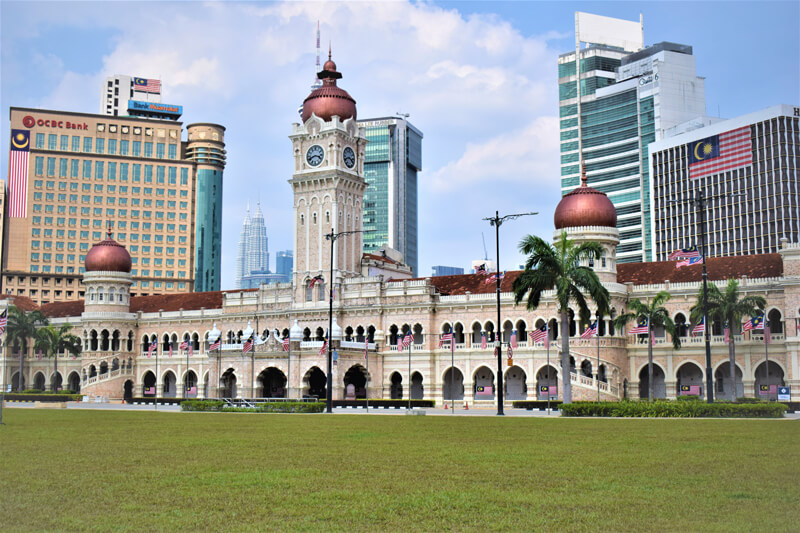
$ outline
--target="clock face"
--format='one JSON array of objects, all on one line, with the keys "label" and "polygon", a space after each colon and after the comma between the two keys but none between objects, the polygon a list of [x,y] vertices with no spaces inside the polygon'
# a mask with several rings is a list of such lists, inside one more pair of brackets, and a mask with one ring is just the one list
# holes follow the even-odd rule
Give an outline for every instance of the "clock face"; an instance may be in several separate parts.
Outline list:
[{"label": "clock face", "polygon": [[344,148],[343,155],[343,159],[346,167],[352,169],[355,164],[355,154],[352,148],[348,146]]},{"label": "clock face", "polygon": [[324,154],[324,150],[320,145],[314,145],[309,148],[307,152],[306,157],[308,164],[315,167],[321,164],[323,160]]}]

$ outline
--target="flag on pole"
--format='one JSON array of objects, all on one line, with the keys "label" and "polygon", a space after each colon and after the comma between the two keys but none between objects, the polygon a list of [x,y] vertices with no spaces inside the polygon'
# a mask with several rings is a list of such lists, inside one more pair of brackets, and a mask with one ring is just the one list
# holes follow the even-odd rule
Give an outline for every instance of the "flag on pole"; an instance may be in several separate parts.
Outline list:
[{"label": "flag on pole", "polygon": [[253,350],[253,336],[252,333],[244,343],[243,348],[243,353],[245,354]]},{"label": "flag on pole", "polygon": [[161,84],[160,80],[154,79],[149,79],[134,77],[133,80],[134,87],[134,91],[156,93],[161,93]]},{"label": "flag on pole", "polygon": [[517,331],[514,329],[512,332],[510,340],[510,346],[514,348],[518,348],[517,337]]},{"label": "flag on pole", "polygon": [[147,387],[145,390],[145,395],[155,395],[156,391],[156,388],[154,387]]},{"label": "flag on pole", "polygon": [[763,329],[764,316],[760,315],[749,320],[742,324],[742,331],[748,331],[754,329]]},{"label": "flag on pole", "polygon": [[173,345],[171,341],[169,343],[169,357],[172,357],[173,353]]},{"label": "flag on pole", "polygon": [[151,343],[148,350],[148,358],[150,358],[154,352],[157,354],[157,341],[153,340]]},{"label": "flag on pole", "polygon": [[396,347],[397,351],[402,351],[403,349],[404,344],[403,343],[403,339],[402,335],[398,335],[397,340]]},{"label": "flag on pole", "polygon": [[221,347],[221,337],[218,338],[213,342],[209,345],[209,351],[212,351],[216,349],[220,349]]},{"label": "flag on pole", "polygon": [[452,342],[453,340],[453,335],[451,331],[450,333],[446,333],[441,335],[439,343],[439,348],[441,348],[445,342]]},{"label": "flag on pole", "polygon": [[677,262],[675,265],[677,269],[679,269],[684,266],[691,266],[702,262],[703,258],[701,257],[693,257],[691,258],[686,258]]},{"label": "flag on pole", "polygon": [[410,331],[406,333],[407,334],[403,337],[402,344],[403,348],[407,348],[408,347],[413,343],[413,337]]},{"label": "flag on pole", "polygon": [[318,275],[314,277],[309,281],[309,288],[313,288],[317,282],[324,281],[324,279],[322,275]]},{"label": "flag on pole", "polygon": [[193,343],[190,343],[189,345],[188,354],[189,352],[189,357],[192,357],[193,355]]},{"label": "flag on pole", "polygon": [[688,144],[689,158],[689,175],[690,179],[700,178],[728,170],[736,169],[752,164],[752,142],[750,125],[733,130]]},{"label": "flag on pole", "polygon": [[284,351],[288,352],[290,348],[290,338],[288,335],[287,337],[283,339],[282,343],[283,349]]},{"label": "flag on pole", "polygon": [[698,324],[696,324],[692,330],[692,335],[698,334],[701,333],[705,333],[705,317],[703,317]]},{"label": "flag on pole", "polygon": [[689,258],[697,258],[701,257],[698,249],[696,245],[691,246],[683,249],[677,250],[669,254],[668,259],[672,261]]},{"label": "flag on pole", "polygon": [[766,344],[770,344],[771,342],[771,333],[769,321],[764,322],[764,340]]},{"label": "flag on pole", "polygon": [[480,273],[485,274],[486,272],[486,265],[485,263],[476,267],[476,273]]},{"label": "flag on pole", "polygon": [[188,340],[184,339],[184,340],[179,346],[179,350],[183,351],[188,350],[189,343]]},{"label": "flag on pole", "polygon": [[4,333],[7,326],[7,309],[6,309],[1,313],[0,314],[0,336]]},{"label": "flag on pole", "polygon": [[482,331],[481,334],[481,349],[486,349],[487,347],[487,342],[486,333]]},{"label": "flag on pole", "polygon": [[30,132],[26,130],[11,129],[11,134],[9,186],[9,197],[7,202],[9,218],[27,218],[28,171],[30,148]]},{"label": "flag on pole", "polygon": [[319,356],[325,355],[327,351],[328,347],[328,342],[327,338],[326,338],[323,344],[318,353]]},{"label": "flag on pole", "polygon": [[492,282],[496,282],[499,279],[501,282],[504,277],[505,272],[501,273],[496,273],[492,275],[487,277],[483,283],[488,284]]},{"label": "flag on pole", "polygon": [[640,317],[637,321],[637,325],[629,331],[629,334],[639,334],[648,333],[649,330],[648,325],[648,321],[647,317]]},{"label": "flag on pole", "polygon": [[587,339],[588,338],[592,338],[596,333],[597,323],[596,321],[588,326],[587,326],[586,330],[581,334],[581,338]]},{"label": "flag on pole", "polygon": [[549,341],[547,325],[546,324],[539,328],[535,329],[528,334],[530,338],[534,344],[544,342],[546,346],[549,345]]}]

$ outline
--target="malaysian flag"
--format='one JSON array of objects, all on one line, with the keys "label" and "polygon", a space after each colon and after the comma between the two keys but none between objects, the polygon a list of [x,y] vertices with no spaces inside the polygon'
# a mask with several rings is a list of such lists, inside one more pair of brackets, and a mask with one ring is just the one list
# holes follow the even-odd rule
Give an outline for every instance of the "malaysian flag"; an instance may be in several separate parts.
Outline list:
[{"label": "malaysian flag", "polygon": [[156,393],[156,387],[146,387],[144,393],[146,395],[155,395]]},{"label": "malaysian flag", "polygon": [[171,342],[169,342],[169,357],[172,357],[173,353],[173,343]]},{"label": "malaysian flag", "polygon": [[9,187],[9,197],[8,201],[10,218],[27,218],[28,167],[30,150],[30,132],[26,130],[20,130],[12,129],[11,133]]},{"label": "malaysian flag", "polygon": [[485,279],[484,283],[487,284],[498,280],[502,281],[504,277],[504,272],[502,273],[497,273],[490,276]]},{"label": "malaysian flag", "polygon": [[313,288],[317,282],[324,281],[323,275],[319,275],[314,277],[309,281],[309,288]]},{"label": "malaysian flag", "polygon": [[764,318],[762,314],[760,316],[752,318],[752,319],[745,322],[742,326],[742,331],[748,331],[754,329],[762,329],[763,327]]},{"label": "malaysian flag", "polygon": [[689,154],[689,176],[692,180],[725,171],[740,168],[752,164],[752,143],[750,126],[746,126],[688,144]]},{"label": "malaysian flag", "polygon": [[196,394],[197,392],[197,388],[196,386],[192,386],[187,389],[187,393],[190,394]]},{"label": "malaysian flag", "polygon": [[700,257],[699,251],[696,245],[691,246],[683,249],[677,250],[669,254],[668,259],[672,261],[688,258],[693,258]]},{"label": "malaysian flag", "polygon": [[445,342],[452,342],[453,340],[453,335],[451,331],[450,333],[446,333],[441,335],[439,344],[439,348],[441,348]]},{"label": "malaysian flag", "polygon": [[221,349],[221,337],[219,337],[209,345],[209,351],[212,351],[216,349]]},{"label": "malaysian flag", "polygon": [[397,351],[402,351],[403,349],[403,340],[402,336],[398,336],[397,339],[396,347]]},{"label": "malaysian flag", "polygon": [[403,338],[402,343],[403,347],[405,348],[409,346],[413,343],[413,337],[409,330]]},{"label": "malaysian flag", "polygon": [[777,385],[760,385],[759,387],[759,391],[760,395],[765,395],[777,393]]},{"label": "malaysian flag", "polygon": [[290,348],[290,337],[286,336],[288,337],[284,338],[282,343],[284,352],[285,351],[288,352]]},{"label": "malaysian flag", "polygon": [[186,339],[179,345],[179,349],[182,350],[188,350],[189,344],[189,343],[188,339]]},{"label": "malaysian flag", "polygon": [[680,389],[680,395],[695,395],[700,396],[700,386],[694,385],[682,385]]},{"label": "malaysian flag", "polygon": [[157,343],[154,339],[151,343],[148,350],[148,358],[150,358],[154,352],[157,354]]},{"label": "malaysian flag", "polygon": [[134,91],[156,93],[161,93],[161,84],[160,80],[154,79],[149,79],[134,77],[133,80],[134,87]]},{"label": "malaysian flag", "polygon": [[637,322],[637,325],[629,331],[629,334],[643,334],[649,332],[648,321],[647,317],[640,317]]},{"label": "malaysian flag", "polygon": [[193,345],[194,344],[190,343],[188,349],[189,358],[193,356]]},{"label": "malaysian flag", "polygon": [[693,329],[692,330],[692,335],[702,333],[706,332],[705,331],[705,317],[703,317],[699,323],[695,325]]},{"label": "malaysian flag", "polygon": [[481,273],[485,274],[486,272],[486,265],[485,263],[476,267],[475,271],[477,272],[475,273]]},{"label": "malaysian flag", "polygon": [[514,348],[518,348],[517,338],[517,334],[516,330],[512,330],[512,332],[510,340],[510,346]]},{"label": "malaysian flag", "polygon": [[7,309],[6,309],[1,313],[0,314],[0,336],[4,333],[7,326]]},{"label": "malaysian flag", "polygon": [[476,395],[491,395],[492,393],[492,387],[490,386],[477,386],[476,389]]},{"label": "malaysian flag", "polygon": [[243,348],[243,353],[248,353],[248,352],[253,350],[253,336],[252,333],[244,343]]},{"label": "malaysian flag", "polygon": [[585,338],[584,339],[593,337],[596,333],[597,324],[596,320],[594,323],[588,326],[587,327],[585,331],[581,334],[581,338]]},{"label": "malaysian flag", "polygon": [[691,266],[702,262],[703,258],[701,257],[693,257],[691,258],[686,258],[679,261],[675,264],[676,268],[680,268],[684,266]]},{"label": "malaysian flag", "polygon": [[318,353],[319,357],[320,356],[324,355],[327,351],[328,347],[328,342],[327,338],[326,338],[323,344]]},{"label": "malaysian flag", "polygon": [[482,331],[481,334],[481,349],[486,349],[487,347],[487,342],[486,333]]},{"label": "malaysian flag", "polygon": [[549,346],[549,340],[547,326],[546,324],[539,328],[538,328],[529,333],[529,337],[534,344],[541,342],[544,342],[546,346]]}]

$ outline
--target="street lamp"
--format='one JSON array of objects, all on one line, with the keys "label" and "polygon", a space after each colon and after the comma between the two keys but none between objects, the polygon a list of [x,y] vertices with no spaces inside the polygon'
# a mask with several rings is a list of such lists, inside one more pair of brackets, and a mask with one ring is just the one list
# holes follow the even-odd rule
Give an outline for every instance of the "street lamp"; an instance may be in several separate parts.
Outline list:
[{"label": "street lamp", "polygon": [[333,306],[334,284],[333,276],[334,254],[334,244],[337,239],[344,236],[364,232],[360,230],[343,231],[336,233],[332,227],[331,232],[325,234],[325,238],[331,242],[329,292],[329,320],[327,350],[327,375],[326,398],[326,413],[332,413],[332,346]]},{"label": "street lamp", "polygon": [[535,215],[539,212],[532,212],[507,215],[500,217],[497,210],[494,217],[489,217],[482,219],[489,221],[491,225],[495,227],[496,231],[496,273],[495,271],[496,285],[497,319],[497,325],[494,344],[497,355],[498,372],[497,379],[498,416],[504,416],[503,405],[502,351],[502,345],[498,336],[502,334],[500,299],[501,292],[500,285],[501,284],[499,254],[499,228],[501,224],[507,220],[512,220],[524,216]]}]

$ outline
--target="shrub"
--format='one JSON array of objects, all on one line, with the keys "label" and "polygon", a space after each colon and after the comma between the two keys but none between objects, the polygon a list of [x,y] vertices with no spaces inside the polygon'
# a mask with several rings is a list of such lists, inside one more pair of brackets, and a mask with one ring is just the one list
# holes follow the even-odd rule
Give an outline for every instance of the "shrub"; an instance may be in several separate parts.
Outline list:
[{"label": "shrub", "polygon": [[224,401],[218,400],[186,400],[181,403],[182,411],[238,412],[269,413],[319,413],[324,411],[326,403],[321,402],[267,402],[259,403],[254,407],[248,407],[228,406]]},{"label": "shrub", "polygon": [[585,417],[597,416],[612,417],[713,417],[736,418],[781,418],[787,409],[787,405],[776,403],[737,404],[727,402],[721,402],[709,404],[701,401],[676,401],[658,400],[651,402],[578,402],[561,406],[562,416]]},{"label": "shrub", "polygon": [[[512,408],[521,408],[529,410],[538,409],[547,409],[548,403],[546,400],[516,400],[512,402]],[[560,400],[551,400],[549,404],[551,409],[558,409],[561,402]]]},{"label": "shrub", "polygon": [[34,401],[47,402],[57,402],[80,401],[82,400],[83,395],[79,394],[49,394],[35,393],[31,394],[27,393],[8,393],[4,395],[5,401],[21,401],[30,402]]}]

